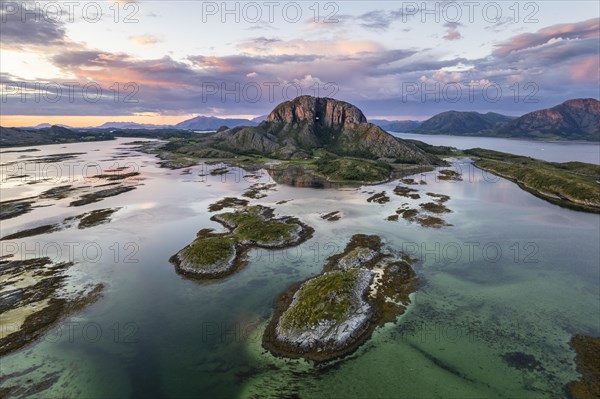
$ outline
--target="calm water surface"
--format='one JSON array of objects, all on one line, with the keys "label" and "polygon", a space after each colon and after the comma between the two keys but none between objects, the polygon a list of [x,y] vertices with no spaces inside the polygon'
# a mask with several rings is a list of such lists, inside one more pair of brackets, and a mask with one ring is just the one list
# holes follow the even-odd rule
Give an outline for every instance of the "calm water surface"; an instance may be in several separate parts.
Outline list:
[{"label": "calm water surface", "polygon": [[434,145],[451,146],[461,149],[482,148],[526,156],[553,162],[559,162],[578,161],[597,164],[600,164],[600,143],[580,142],[552,142],[534,141],[500,138],[478,137],[467,137],[444,135],[429,135],[391,132],[394,135],[401,138],[419,140]]},{"label": "calm water surface", "polygon": [[[530,195],[506,180],[485,176],[466,160],[455,160],[465,174],[463,182],[436,181],[434,172],[415,177],[428,183],[417,187],[422,197],[419,201],[393,195],[394,183],[345,190],[320,190],[278,186],[265,198],[252,202],[274,207],[279,215],[294,215],[315,228],[315,237],[298,247],[282,251],[253,251],[250,264],[238,273],[219,282],[193,282],[177,275],[167,258],[193,240],[197,231],[208,226],[220,230],[221,226],[209,220],[208,205],[225,196],[239,196],[251,183],[241,170],[222,177],[198,176],[217,166],[199,165],[188,172],[159,169],[155,157],[129,151],[121,138],[117,141],[40,147],[43,152],[2,154],[2,163],[27,159],[22,156],[77,152],[80,163],[97,162],[105,169],[114,164],[134,163],[143,179],[134,191],[78,208],[68,207],[69,199],[57,201],[22,216],[2,222],[2,235],[95,209],[121,207],[110,223],[85,230],[67,230],[17,241],[28,248],[75,241],[81,249],[91,242],[103,250],[100,258],[75,250],[76,263],[69,283],[77,287],[97,281],[107,285],[102,299],[75,315],[67,318],[40,341],[1,359],[0,386],[26,386],[59,372],[58,382],[36,397],[103,398],[155,397],[258,398],[280,397],[399,398],[555,398],[564,397],[563,385],[578,376],[568,342],[573,334],[600,334],[599,250],[600,216],[559,208]],[[380,234],[387,244],[422,260],[416,267],[422,283],[405,315],[377,330],[371,339],[354,354],[342,360],[318,366],[303,361],[275,358],[261,348],[261,334],[273,310],[273,301],[288,285],[319,273],[327,257],[341,250],[355,233]],[[389,222],[384,219],[404,203],[415,206],[426,201],[425,191],[450,195],[447,205],[453,212],[444,217],[451,226],[436,231],[403,221]],[[60,183],[48,182],[30,185],[13,179],[3,182],[2,200],[31,196]],[[530,369],[512,367],[503,359],[512,351],[534,356],[540,366]],[[384,205],[367,203],[368,192],[386,190],[393,201]],[[339,222],[325,222],[319,215],[339,209],[344,215]],[[568,160],[579,159],[579,147],[564,146],[564,153],[576,147]],[[293,200],[281,206],[274,202]]]}]

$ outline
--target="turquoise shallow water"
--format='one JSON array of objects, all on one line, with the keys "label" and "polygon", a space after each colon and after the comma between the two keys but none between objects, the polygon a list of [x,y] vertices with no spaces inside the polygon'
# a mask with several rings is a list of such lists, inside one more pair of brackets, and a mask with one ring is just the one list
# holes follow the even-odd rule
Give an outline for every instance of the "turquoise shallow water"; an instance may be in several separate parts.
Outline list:
[{"label": "turquoise shallow water", "polygon": [[[486,178],[465,160],[455,161],[466,174],[462,182],[437,182],[433,172],[420,176],[429,184],[417,187],[424,199],[413,201],[391,194],[396,183],[345,190],[319,190],[277,186],[267,197],[254,202],[274,207],[279,215],[295,215],[317,230],[311,241],[285,251],[254,251],[249,266],[223,281],[199,283],[177,276],[167,258],[191,241],[200,228],[221,226],[209,220],[207,205],[222,197],[239,195],[252,183],[236,176],[201,178],[202,165],[187,174],[158,168],[152,156],[123,153],[120,162],[135,161],[144,179],[136,190],[78,209],[68,208],[68,199],[2,223],[2,234],[94,209],[121,206],[111,223],[83,231],[68,230],[18,241],[28,245],[68,242],[96,243],[104,252],[95,263],[76,252],[77,263],[70,282],[75,286],[97,281],[107,284],[103,299],[66,320],[35,344],[1,359],[1,386],[30,385],[56,373],[58,381],[36,397],[187,397],[420,398],[545,398],[564,397],[563,384],[578,377],[568,342],[572,334],[600,334],[599,251],[600,217],[553,206],[525,192],[507,180]],[[273,301],[288,285],[319,273],[327,256],[341,250],[354,233],[380,234],[388,244],[422,259],[416,267],[422,283],[407,312],[395,323],[387,324],[353,355],[318,367],[303,361],[274,358],[260,347],[262,332],[271,314]],[[429,191],[450,195],[448,221],[452,226],[436,231],[402,221],[390,223],[384,219],[403,203],[421,204]],[[109,159],[121,152],[121,141],[43,147],[43,153],[86,152],[79,158],[89,161]],[[27,196],[49,187],[12,182],[3,185],[2,199]],[[503,359],[512,351],[534,356],[537,363],[531,370],[513,367]],[[368,191],[387,191],[393,201],[384,205],[367,203]],[[344,217],[338,222],[324,222],[319,214],[340,209]],[[110,249],[117,242],[120,253]],[[274,203],[293,199],[282,206]]]}]

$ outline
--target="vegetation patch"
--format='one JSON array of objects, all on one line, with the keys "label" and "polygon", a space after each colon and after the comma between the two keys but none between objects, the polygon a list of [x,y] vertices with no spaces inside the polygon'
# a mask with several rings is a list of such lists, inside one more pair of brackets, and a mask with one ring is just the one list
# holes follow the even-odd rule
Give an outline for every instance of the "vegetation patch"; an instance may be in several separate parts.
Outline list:
[{"label": "vegetation patch", "polygon": [[577,370],[581,375],[580,379],[567,384],[567,392],[570,398],[575,399],[591,399],[600,397],[600,364],[598,360],[600,357],[600,337],[596,337],[577,335],[572,338],[570,343],[577,355],[576,359],[577,365]]},{"label": "vegetation patch", "polygon": [[45,332],[67,315],[79,310],[96,300],[100,295],[103,288],[101,284],[89,289],[67,295],[66,272],[74,263],[61,263],[53,264],[49,258],[35,258],[26,260],[0,261],[0,296],[3,300],[0,304],[0,317],[6,329],[0,330],[0,355],[5,355],[21,348],[41,337]]},{"label": "vegetation patch", "polygon": [[66,198],[73,192],[79,190],[69,185],[63,185],[65,186],[54,187],[45,191],[40,194],[39,198],[44,199],[53,199],[58,200]]},{"label": "vegetation patch", "polygon": [[480,149],[465,150],[466,154],[476,157],[475,166],[488,171],[517,183],[521,188],[549,202],[576,210],[600,213],[600,166],[579,162],[553,163],[527,157]]},{"label": "vegetation patch", "polygon": [[235,254],[235,241],[230,237],[223,237],[215,236],[194,241],[189,247],[182,252],[182,256],[196,268],[207,269],[214,268],[216,264],[220,264],[225,262]]},{"label": "vegetation patch", "polygon": [[62,224],[51,224],[49,225],[44,225],[29,229],[24,230],[2,237],[0,240],[1,241],[5,240],[18,239],[54,232],[62,229]]},{"label": "vegetation patch", "polygon": [[332,321],[336,323],[340,323],[345,320],[352,311],[360,307],[360,297],[356,297],[354,290],[359,274],[359,268],[346,271],[334,271],[325,273],[309,281],[298,291],[297,300],[293,306],[283,314],[280,323],[284,329],[311,328],[323,321]]},{"label": "vegetation patch", "polygon": [[430,197],[435,199],[436,201],[440,203],[444,203],[448,201],[450,198],[448,195],[432,193],[433,192],[427,192],[426,194]]},{"label": "vegetation patch", "polygon": [[321,219],[323,219],[327,221],[337,221],[341,219],[341,212],[339,211],[335,211],[322,215],[321,214]]},{"label": "vegetation patch", "polygon": [[414,218],[418,215],[418,210],[414,209],[405,209],[401,214],[404,219],[412,220]]},{"label": "vegetation patch", "polygon": [[111,188],[97,191],[91,193],[82,195],[78,200],[71,202],[69,206],[81,206],[97,202],[102,200],[105,198],[114,196],[136,189],[132,186],[119,186]]},{"label": "vegetation patch", "polygon": [[110,221],[110,216],[121,208],[115,208],[111,209],[104,209],[96,210],[79,215],[67,218],[61,223],[50,224],[39,226],[29,229],[24,230],[2,237],[0,240],[19,239],[50,233],[62,230],[68,226],[69,228],[73,221],[79,221],[78,228],[81,229],[87,228],[99,225]]},{"label": "vegetation patch", "polygon": [[301,357],[310,360],[325,361],[351,353],[367,340],[376,327],[390,321],[394,321],[398,315],[403,313],[410,294],[417,289],[417,279],[411,267],[412,260],[407,256],[384,249],[380,237],[360,234],[353,237],[342,253],[330,257],[322,273],[302,283],[294,284],[279,297],[275,313],[263,335],[263,347],[278,355],[295,358]]},{"label": "vegetation patch", "polygon": [[390,178],[392,169],[390,165],[386,163],[372,160],[343,157],[339,158],[323,157],[315,161],[316,172],[325,176],[332,181],[373,182],[383,182]]},{"label": "vegetation patch", "polygon": [[438,214],[453,212],[442,203],[429,202],[427,203],[420,204],[420,207],[426,211]]},{"label": "vegetation patch", "polygon": [[418,190],[408,187],[400,185],[396,186],[393,191],[396,195],[403,197],[407,197],[407,198],[412,194],[418,192]]},{"label": "vegetation patch", "polygon": [[423,227],[442,228],[440,227],[448,226],[452,226],[448,224],[444,221],[444,220],[438,217],[434,216],[422,216],[424,217],[419,217],[414,219],[417,223]]},{"label": "vegetation patch", "polygon": [[[276,249],[297,245],[312,237],[313,229],[293,217],[274,218],[272,209],[260,206],[252,206],[238,205],[236,212],[228,212],[215,215],[210,219],[220,223],[228,229],[227,233],[218,234],[209,229],[204,229],[199,232],[195,240],[170,258],[170,262],[174,264],[178,273],[194,278],[205,279],[214,279],[226,276],[234,272],[246,263],[245,255],[247,251],[255,247]],[[224,202],[230,204],[240,202],[224,199],[220,206]]]},{"label": "vegetation patch", "polygon": [[390,201],[390,198],[387,196],[385,191],[381,192],[373,195],[366,200],[370,203],[374,202],[380,204],[384,204]]},{"label": "vegetation patch", "polygon": [[12,201],[6,201],[0,202],[0,220],[4,220],[16,217],[31,211],[34,202],[25,200],[14,200]]},{"label": "vegetation patch", "polygon": [[444,169],[439,171],[439,175],[436,177],[440,180],[445,181],[462,181],[462,178],[461,174],[453,170],[448,169]]},{"label": "vegetation patch", "polygon": [[248,205],[248,201],[243,199],[239,199],[234,197],[226,197],[208,206],[209,212],[213,212],[220,211],[226,208],[232,208],[243,207]]},{"label": "vegetation patch", "polygon": [[276,185],[277,184],[275,184],[254,183],[256,184],[251,185],[248,189],[242,196],[253,199],[258,199],[266,197],[267,195],[262,192],[264,191],[268,191],[273,189]]},{"label": "vegetation patch", "polygon": [[211,176],[220,176],[229,173],[229,169],[226,167],[220,167],[212,170],[210,173]]},{"label": "vegetation patch", "polygon": [[65,220],[79,220],[78,228],[81,229],[89,228],[109,222],[112,214],[122,208],[114,208],[110,209],[104,209],[94,210]]},{"label": "vegetation patch", "polygon": [[123,180],[134,177],[141,175],[139,174],[141,173],[137,172],[119,173],[122,171],[118,170],[116,170],[112,173],[108,173],[104,174],[96,175],[91,178],[96,179],[102,179],[110,181],[116,181]]}]

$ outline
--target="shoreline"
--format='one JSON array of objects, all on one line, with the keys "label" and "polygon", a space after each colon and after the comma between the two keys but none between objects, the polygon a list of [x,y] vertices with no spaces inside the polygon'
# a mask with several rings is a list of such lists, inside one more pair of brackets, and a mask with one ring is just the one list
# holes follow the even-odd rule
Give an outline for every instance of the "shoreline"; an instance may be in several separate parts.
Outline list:
[{"label": "shoreline", "polygon": [[523,190],[541,199],[558,206],[576,211],[589,213],[600,214],[600,207],[595,207],[575,202],[563,197],[560,197],[545,193],[531,187],[511,176],[505,175],[490,168],[482,167],[477,160],[473,160],[473,165],[478,168],[510,181],[518,185]]}]

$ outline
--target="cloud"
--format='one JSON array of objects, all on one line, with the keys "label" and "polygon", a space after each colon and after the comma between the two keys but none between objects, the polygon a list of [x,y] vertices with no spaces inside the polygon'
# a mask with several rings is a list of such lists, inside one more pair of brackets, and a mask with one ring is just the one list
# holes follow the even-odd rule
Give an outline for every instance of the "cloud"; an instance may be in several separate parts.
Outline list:
[{"label": "cloud", "polygon": [[592,84],[598,84],[598,78],[600,74],[600,60],[598,55],[591,55],[586,57],[585,57],[578,62],[571,66],[569,70],[571,78],[576,81],[581,82],[588,82]]},{"label": "cloud", "polygon": [[[369,113],[399,115],[403,113],[418,115],[423,112],[432,113],[453,108],[524,112],[524,103],[517,103],[507,94],[501,103],[490,105],[476,95],[476,101],[460,105],[428,102],[425,106],[419,101],[402,101],[403,84],[412,82],[429,85],[461,82],[496,83],[506,89],[505,93],[513,93],[508,87],[515,82],[536,82],[543,105],[554,105],[569,97],[588,96],[598,84],[598,43],[594,31],[599,23],[591,21],[551,26],[532,33],[517,35],[497,45],[491,54],[477,59],[467,59],[446,54],[444,48],[413,48],[411,43],[400,43],[395,47],[387,47],[379,39],[361,40],[361,36],[338,29],[316,38],[307,35],[289,39],[265,35],[237,42],[237,52],[232,55],[218,56],[203,54],[191,54],[179,60],[169,56],[151,59],[140,59],[127,54],[86,48],[65,39],[63,26],[43,26],[40,30],[61,45],[47,52],[49,59],[62,72],[74,77],[80,83],[96,81],[111,95],[110,87],[116,82],[133,82],[139,86],[138,104],[115,103],[109,95],[97,104],[60,102],[55,104],[41,104],[26,109],[16,101],[8,104],[5,112],[9,114],[38,113],[83,115],[117,115],[150,112],[165,114],[224,112],[230,114],[265,114],[284,99],[281,88],[288,84],[298,84],[305,90],[303,94],[314,94],[314,87],[333,83],[339,90],[334,97],[355,103]],[[378,30],[391,29],[394,22],[403,16],[389,11],[364,14],[351,22],[361,21],[363,29]],[[256,102],[234,99],[232,95],[222,96],[222,92],[256,83],[263,88],[263,96]],[[445,23],[446,40],[457,40],[462,37],[460,24]],[[135,35],[130,39],[140,45],[156,44],[156,37],[149,35]],[[218,88],[218,93],[206,98],[206,84]],[[274,98],[269,98],[266,83],[276,85]],[[31,35],[24,43],[41,43],[37,35]],[[4,47],[5,36],[3,26],[2,42]]]},{"label": "cloud", "polygon": [[388,30],[393,22],[401,19],[405,21],[410,17],[417,14],[415,9],[415,13],[406,14],[402,8],[390,11],[376,10],[362,14],[354,19],[364,28],[372,30],[383,31]]},{"label": "cloud", "polygon": [[284,41],[282,40],[274,40],[265,41],[263,37],[243,42],[238,45],[238,48],[248,54],[257,55],[265,54],[274,55],[290,54],[299,55],[321,55],[333,56],[356,55],[363,53],[382,51],[384,49],[382,45],[374,41],[366,40],[343,40],[339,39],[333,40],[314,40],[296,39]]},{"label": "cloud", "polygon": [[451,41],[462,39],[462,35],[461,34],[458,30],[449,29],[446,34],[442,37],[446,40]]},{"label": "cloud", "polygon": [[459,22],[447,22],[443,25],[446,29],[447,27],[446,33],[442,38],[449,41],[459,40],[463,38],[461,34],[458,30],[458,26],[459,27],[464,25]]},{"label": "cloud", "polygon": [[156,36],[149,34],[144,34],[142,35],[137,35],[131,36],[129,37],[129,41],[137,45],[144,47],[152,47],[160,41]]},{"label": "cloud", "polygon": [[[26,49],[24,48],[58,45],[62,44],[65,40],[66,34],[64,23],[59,16],[53,14],[53,10],[50,6],[45,12],[41,7],[35,3],[30,1],[16,2],[7,2],[3,0],[0,9],[0,17],[2,21],[2,33],[0,36],[0,42],[4,49]],[[22,18],[22,9],[27,8],[27,18]]]},{"label": "cloud", "polygon": [[553,39],[593,39],[598,40],[598,33],[600,30],[600,21],[597,17],[585,21],[574,23],[558,24],[541,29],[534,33],[525,33],[515,36],[504,42],[497,45],[494,54],[498,56],[505,56],[511,53],[541,46],[547,43]]}]

